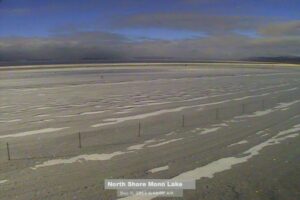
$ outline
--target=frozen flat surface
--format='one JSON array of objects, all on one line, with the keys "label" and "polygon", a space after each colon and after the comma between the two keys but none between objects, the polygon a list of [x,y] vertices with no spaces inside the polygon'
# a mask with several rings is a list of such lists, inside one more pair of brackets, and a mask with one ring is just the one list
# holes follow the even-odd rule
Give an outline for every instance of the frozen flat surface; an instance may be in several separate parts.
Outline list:
[{"label": "frozen flat surface", "polygon": [[[237,193],[245,199],[273,199],[295,199],[299,186],[299,155],[300,113],[300,69],[287,67],[267,68],[261,65],[255,66],[240,65],[243,67],[215,64],[204,64],[185,67],[179,65],[173,66],[148,65],[147,66],[101,67],[66,69],[22,70],[0,70],[0,199],[97,199],[101,193],[103,199],[117,199],[115,191],[103,190],[103,183],[105,178],[158,178],[191,179],[197,181],[197,190],[185,193],[185,199],[234,199]],[[264,180],[260,188],[264,188],[263,196],[255,187]],[[7,160],[7,143],[9,144],[11,160]],[[278,194],[277,188],[284,192]],[[268,174],[273,167],[272,175]],[[262,170],[266,173],[258,175]],[[288,190],[283,184],[289,185]],[[127,199],[142,199],[131,197]]]}]

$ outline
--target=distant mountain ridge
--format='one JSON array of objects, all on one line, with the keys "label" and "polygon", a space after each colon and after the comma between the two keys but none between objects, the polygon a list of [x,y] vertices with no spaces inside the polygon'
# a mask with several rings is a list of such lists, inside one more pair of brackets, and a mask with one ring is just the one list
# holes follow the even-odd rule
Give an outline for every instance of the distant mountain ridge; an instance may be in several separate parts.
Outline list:
[{"label": "distant mountain ridge", "polygon": [[172,62],[181,63],[235,63],[240,62],[245,63],[249,62],[252,63],[256,62],[261,63],[275,63],[296,64],[300,64],[300,57],[294,56],[280,56],[276,57],[253,57],[244,59],[230,60],[205,60],[203,59],[199,60],[193,59],[195,60],[190,60],[178,59],[171,57],[155,57],[157,58],[140,57],[129,59],[107,59],[87,58],[75,60],[74,59],[70,60],[58,60],[46,59],[24,60],[13,61],[5,60],[0,60],[0,66],[9,66],[28,65],[32,65],[63,64],[86,64],[109,63],[133,63],[131,62],[140,63],[174,63]]},{"label": "distant mountain ridge", "polygon": [[265,62],[284,63],[289,63],[300,64],[300,56],[279,56],[277,57],[253,57],[246,60],[250,61]]}]

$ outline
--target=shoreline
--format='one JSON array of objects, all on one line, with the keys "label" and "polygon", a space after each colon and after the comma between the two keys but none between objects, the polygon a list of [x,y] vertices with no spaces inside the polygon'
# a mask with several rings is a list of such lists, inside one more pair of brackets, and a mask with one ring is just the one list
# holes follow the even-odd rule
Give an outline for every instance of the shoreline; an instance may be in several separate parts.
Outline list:
[{"label": "shoreline", "polygon": [[269,68],[296,67],[300,67],[300,64],[275,63],[249,62],[201,62],[197,63],[193,62],[177,62],[163,63],[145,62],[141,63],[135,62],[130,63],[91,63],[69,64],[41,64],[13,66],[7,65],[9,66],[0,66],[0,71],[23,70],[31,70],[64,69],[80,69],[80,68],[84,69],[91,68],[89,69],[101,68],[122,67],[120,68],[128,67],[132,68],[139,67],[209,67],[207,66],[214,67],[234,67],[257,68]]}]

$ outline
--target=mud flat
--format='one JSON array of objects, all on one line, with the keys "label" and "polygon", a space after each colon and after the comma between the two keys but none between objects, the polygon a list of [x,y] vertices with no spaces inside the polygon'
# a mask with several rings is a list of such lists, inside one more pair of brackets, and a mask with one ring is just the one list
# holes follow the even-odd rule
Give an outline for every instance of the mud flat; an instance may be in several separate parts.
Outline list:
[{"label": "mud flat", "polygon": [[[119,64],[87,67],[79,65],[73,70],[72,66],[41,69],[35,67],[30,70],[6,68],[0,72],[0,199],[118,199],[115,191],[102,189],[106,178],[195,180],[197,184],[196,190],[184,191],[184,199],[299,199],[300,177],[299,171],[300,98],[300,69],[279,65],[268,67],[262,65],[250,66],[246,63],[206,64],[198,65],[168,64],[142,65],[128,63],[124,65]],[[152,199],[155,197],[127,197],[123,199]]]}]

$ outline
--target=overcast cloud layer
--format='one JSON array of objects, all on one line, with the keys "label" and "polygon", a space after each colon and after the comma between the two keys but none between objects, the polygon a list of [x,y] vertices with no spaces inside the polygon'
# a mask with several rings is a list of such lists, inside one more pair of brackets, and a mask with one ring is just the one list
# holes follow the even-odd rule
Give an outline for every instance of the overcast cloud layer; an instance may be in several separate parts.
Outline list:
[{"label": "overcast cloud layer", "polygon": [[[6,35],[0,37],[0,61],[37,60],[82,60],[96,59],[111,60],[152,59],[186,60],[217,59],[231,60],[244,59],[255,57],[292,56],[300,56],[300,20],[294,19],[283,19],[279,16],[272,17],[260,16],[210,14],[195,12],[179,12],[172,11],[168,12],[155,12],[131,14],[127,14],[123,16],[112,17],[108,26],[104,29],[97,25],[97,20],[92,20],[90,26],[79,24],[66,24],[65,29],[54,27],[49,31],[49,35],[45,36],[20,36]],[[176,31],[188,31],[199,33],[199,37],[189,37],[177,39],[169,39],[165,37],[158,39],[148,38],[140,33],[140,35],[135,37],[131,37],[124,33],[124,30],[143,30],[144,34],[153,29],[158,30],[162,36],[165,30],[172,30],[176,35]],[[192,5],[200,2],[190,0],[185,3]]]}]

